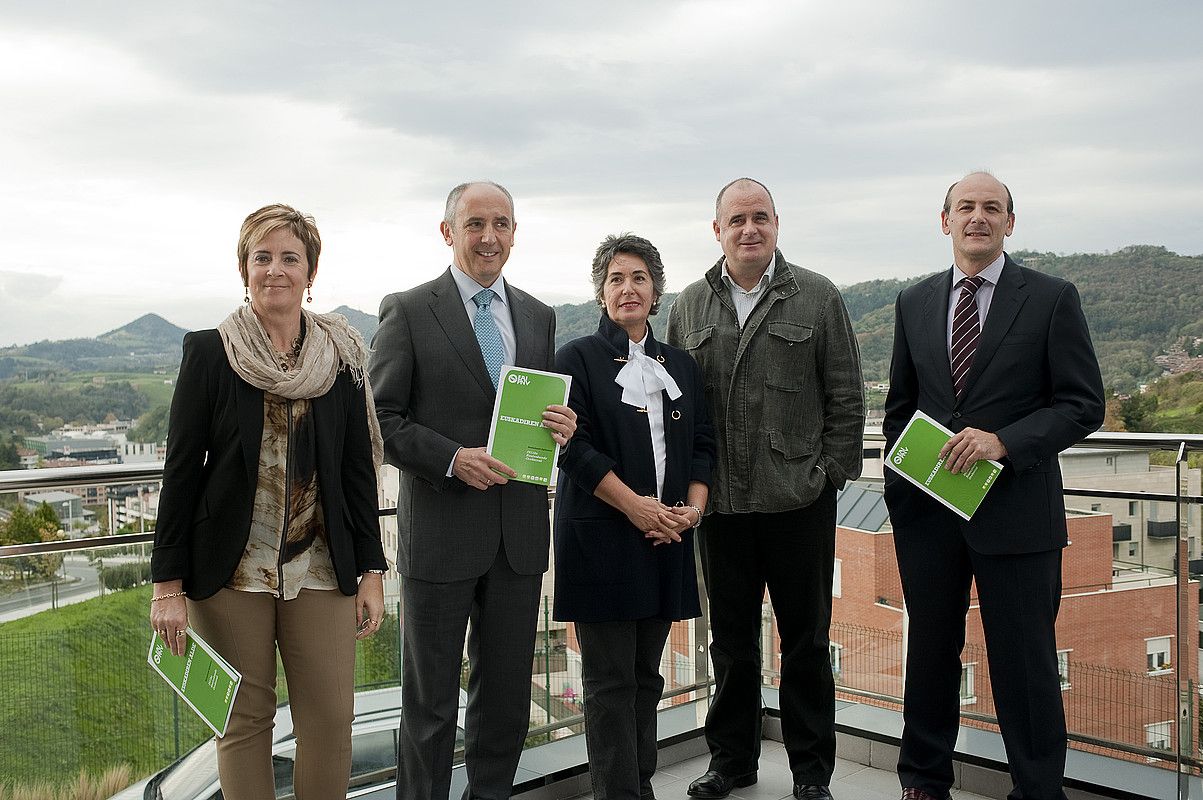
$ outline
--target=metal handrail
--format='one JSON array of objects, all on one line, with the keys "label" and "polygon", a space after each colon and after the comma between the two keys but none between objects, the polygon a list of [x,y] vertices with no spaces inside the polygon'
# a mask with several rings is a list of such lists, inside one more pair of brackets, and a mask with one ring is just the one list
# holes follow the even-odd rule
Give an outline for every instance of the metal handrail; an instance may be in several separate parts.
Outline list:
[{"label": "metal handrail", "polygon": [[[96,465],[28,470],[0,470],[0,493],[60,487],[151,482],[161,480],[165,462],[144,462],[131,464]],[[1074,448],[1130,450],[1161,450],[1185,452],[1203,452],[1203,434],[1183,434],[1099,432],[1090,435]],[[0,546],[0,559],[77,550],[89,550],[113,546],[153,542],[153,532],[114,535],[40,543]],[[1063,494],[1067,496],[1133,500],[1147,502],[1179,502],[1190,505],[1203,505],[1203,495],[1173,494],[1122,490],[1064,487]],[[878,427],[868,427],[863,438],[866,443],[884,443],[884,436]],[[382,517],[395,513],[395,508],[378,508],[377,514]]]}]

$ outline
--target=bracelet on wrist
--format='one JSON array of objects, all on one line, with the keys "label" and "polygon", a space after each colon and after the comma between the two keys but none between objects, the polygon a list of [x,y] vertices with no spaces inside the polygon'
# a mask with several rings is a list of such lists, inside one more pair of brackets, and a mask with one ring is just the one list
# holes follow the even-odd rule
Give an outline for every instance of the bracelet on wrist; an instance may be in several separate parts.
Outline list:
[{"label": "bracelet on wrist", "polygon": [[362,572],[361,575],[372,574],[380,575],[382,576],[386,574],[386,570],[376,569],[367,569]]},{"label": "bracelet on wrist", "polygon": [[182,590],[152,597],[151,602],[153,603],[172,598],[186,596],[186,592]]},{"label": "bracelet on wrist", "polygon": [[693,505],[687,506],[694,510],[697,514],[697,522],[691,527],[695,529],[700,527],[702,521],[703,515],[703,511],[698,507]]}]

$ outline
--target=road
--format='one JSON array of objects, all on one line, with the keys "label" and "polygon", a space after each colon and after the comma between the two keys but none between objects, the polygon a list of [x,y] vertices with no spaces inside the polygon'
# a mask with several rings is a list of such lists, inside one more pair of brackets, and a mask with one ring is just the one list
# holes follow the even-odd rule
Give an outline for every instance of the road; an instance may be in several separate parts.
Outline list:
[{"label": "road", "polygon": [[[69,582],[58,584],[58,605],[65,605],[96,597],[99,593],[98,571],[84,556],[69,554],[63,559]],[[0,598],[0,622],[5,622],[30,615],[51,608],[54,587],[48,583],[31,587]]]}]

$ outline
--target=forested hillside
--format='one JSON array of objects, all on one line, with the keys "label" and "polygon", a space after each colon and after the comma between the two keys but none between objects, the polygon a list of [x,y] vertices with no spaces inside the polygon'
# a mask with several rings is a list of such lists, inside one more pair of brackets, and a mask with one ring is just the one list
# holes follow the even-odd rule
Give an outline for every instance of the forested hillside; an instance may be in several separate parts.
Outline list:
[{"label": "forested hillside", "polygon": [[[1011,254],[1027,266],[1071,281],[1078,287],[1108,388],[1126,393],[1160,375],[1163,369],[1152,360],[1183,338],[1203,337],[1203,257],[1182,257],[1160,246],[1130,246],[1114,253],[1062,255],[1024,251]],[[882,381],[887,380],[893,333],[893,303],[900,290],[926,276],[905,280],[872,280],[841,288],[860,343],[865,380]],[[556,306],[558,344],[595,330],[599,311],[594,303]],[[655,331],[663,331],[669,305],[676,295],[667,295],[660,316],[652,319]]]}]

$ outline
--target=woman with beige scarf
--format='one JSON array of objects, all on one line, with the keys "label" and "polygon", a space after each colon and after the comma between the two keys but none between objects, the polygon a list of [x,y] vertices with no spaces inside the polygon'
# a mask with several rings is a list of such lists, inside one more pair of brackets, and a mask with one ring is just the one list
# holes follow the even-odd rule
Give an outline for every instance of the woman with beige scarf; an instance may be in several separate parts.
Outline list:
[{"label": "woman with beige scarf", "polygon": [[285,205],[270,205],[249,215],[242,225],[237,250],[246,303],[216,328],[187,334],[172,404],[164,479],[152,561],[151,625],[177,655],[183,652],[189,625],[244,675],[225,737],[216,743],[222,790],[227,800],[275,796],[271,751],[277,647],[286,673],[297,744],[293,791],[300,800],[345,796],[350,767],[350,732],[353,715],[355,640],[377,632],[383,612],[382,576],[387,568],[378,527],[375,470],[382,460],[381,440],[364,367],[368,348],[342,315],[311,313],[301,305],[316,274],[321,241],[313,219]]}]

